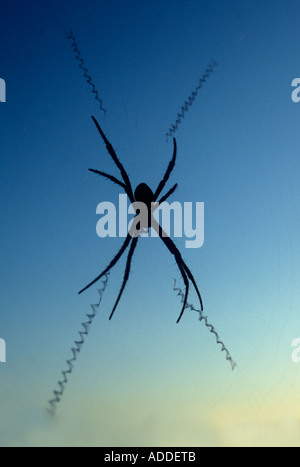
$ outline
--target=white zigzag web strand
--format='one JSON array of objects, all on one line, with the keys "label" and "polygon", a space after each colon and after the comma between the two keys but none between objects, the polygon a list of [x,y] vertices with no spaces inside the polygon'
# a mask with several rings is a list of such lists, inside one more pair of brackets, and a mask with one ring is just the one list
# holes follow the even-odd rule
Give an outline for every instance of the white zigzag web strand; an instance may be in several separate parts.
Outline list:
[{"label": "white zigzag web strand", "polygon": [[[219,346],[220,344],[222,348],[221,351],[226,353],[226,360],[231,364],[232,372],[237,366],[237,365],[232,358],[229,351],[228,350],[225,345],[220,339],[218,334],[215,329],[214,326],[209,323],[208,322],[208,317],[203,314],[203,311],[200,310],[195,308],[192,304],[187,303],[186,308],[199,313],[199,319],[200,321],[204,321],[205,325],[210,331],[211,333],[215,335],[216,341]],[[178,294],[177,295],[181,297],[181,301],[183,304],[184,298],[184,294],[182,290],[178,287],[176,287],[176,281],[174,278],[174,283],[173,290],[178,292]]]},{"label": "white zigzag web strand", "polygon": [[[74,341],[75,347],[71,347],[72,358],[66,361],[69,368],[61,372],[63,378],[57,382],[59,390],[53,390],[54,397],[48,401],[49,405],[47,410],[50,415],[54,416],[58,405],[62,398],[69,380],[67,375],[71,375],[73,371],[74,365],[85,341],[85,337],[88,336],[90,328],[99,309],[105,291],[108,283],[109,273],[107,273],[103,282],[102,288],[98,290],[99,294],[99,303],[91,305],[92,313],[86,315],[88,319],[88,321],[82,323],[83,331],[79,331],[80,340]],[[226,360],[230,362],[233,371],[237,365],[232,358],[224,343],[220,340],[219,336],[214,327],[214,326],[208,323],[208,317],[205,316],[201,310],[197,309],[191,304],[187,303],[185,308],[188,308],[199,313],[199,320],[204,322],[206,327],[208,327],[211,333],[215,335],[217,344],[221,345],[221,351],[226,353]],[[181,297],[181,303],[184,299],[184,292],[178,287],[176,287],[176,281],[174,278],[174,285],[173,290],[178,292],[177,295]]]},{"label": "white zigzag web strand", "polygon": [[175,133],[178,128],[181,121],[185,116],[185,114],[189,109],[193,103],[199,91],[202,87],[202,86],[214,70],[214,68],[218,65],[216,61],[212,60],[212,61],[208,66],[205,72],[199,80],[199,82],[197,86],[194,91],[192,91],[186,102],[182,105],[181,110],[182,111],[177,114],[177,118],[174,125],[173,123],[166,134],[166,138],[168,142],[168,136],[171,136],[170,137]]},{"label": "white zigzag web strand", "polygon": [[99,101],[100,106],[100,110],[103,111],[105,117],[106,111],[106,110],[103,106],[103,102],[101,98],[100,99],[99,94],[93,82],[91,77],[88,73],[88,69],[84,66],[84,61],[81,57],[81,53],[80,53],[72,28],[70,31],[66,33],[66,37],[72,41],[72,42],[71,46],[76,56],[76,59],[79,63],[79,67],[84,73],[84,79],[85,77],[87,83],[92,87],[92,93],[95,94],[95,100]]},{"label": "white zigzag web strand", "polygon": [[90,328],[99,309],[105,291],[108,283],[109,273],[107,273],[104,280],[102,282],[103,285],[101,289],[98,290],[100,296],[98,304],[91,305],[92,313],[86,315],[88,319],[88,321],[81,323],[84,331],[79,331],[80,340],[74,341],[75,347],[71,348],[72,358],[66,361],[68,368],[61,373],[63,377],[62,379],[58,381],[59,390],[53,390],[54,398],[48,401],[49,405],[47,411],[52,415],[54,415],[56,411],[58,403],[60,402],[65,390],[68,379],[67,375],[71,375],[74,367],[74,363],[77,359],[78,355],[80,352],[85,341],[85,337],[88,336]]}]

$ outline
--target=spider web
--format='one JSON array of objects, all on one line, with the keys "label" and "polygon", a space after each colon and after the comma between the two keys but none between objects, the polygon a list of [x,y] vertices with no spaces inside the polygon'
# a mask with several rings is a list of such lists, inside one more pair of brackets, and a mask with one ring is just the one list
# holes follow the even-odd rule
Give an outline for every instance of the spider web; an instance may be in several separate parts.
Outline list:
[{"label": "spider web", "polygon": [[181,111],[177,113],[177,117],[175,123],[170,126],[168,131],[166,134],[166,138],[168,142],[168,137],[171,137],[177,130],[181,122],[184,118],[186,113],[192,105],[196,98],[199,91],[203,85],[212,73],[214,69],[218,64],[214,59],[208,66],[204,73],[199,80],[197,87],[191,92],[188,98],[181,107]]},{"label": "spider web", "polygon": [[[199,313],[199,318],[200,322],[203,321],[205,325],[210,331],[215,336],[217,344],[221,346],[221,352],[225,352],[226,356],[226,360],[231,364],[232,372],[237,366],[237,365],[234,360],[233,360],[229,351],[223,342],[221,341],[219,336],[213,325],[208,322],[208,317],[204,315],[203,311],[199,310],[201,309],[197,309],[191,304],[187,303],[186,308]],[[184,294],[181,288],[177,287],[176,286],[176,281],[174,278],[174,283],[173,290],[179,293],[176,294],[181,297],[181,303],[185,302],[184,301]]]},{"label": "spider web", "polygon": [[102,287],[98,290],[99,294],[99,302],[91,305],[92,312],[86,315],[88,319],[87,321],[81,323],[82,329],[79,333],[80,339],[74,341],[75,346],[71,348],[72,358],[66,361],[68,368],[61,372],[62,378],[57,382],[59,389],[53,391],[54,397],[48,401],[49,406],[47,410],[51,415],[55,414],[58,404],[61,400],[65,391],[68,380],[69,375],[73,372],[74,364],[77,359],[80,352],[85,341],[85,339],[88,335],[92,324],[100,307],[103,297],[105,291],[108,283],[109,273],[107,273],[104,280],[102,282]]},{"label": "spider web", "polygon": [[84,65],[84,60],[82,59],[80,50],[79,50],[77,42],[72,29],[71,30],[65,33],[67,38],[71,40],[72,42],[71,46],[76,56],[75,58],[79,63],[79,67],[84,73],[84,79],[85,77],[87,83],[92,87],[92,92],[95,96],[95,100],[99,102],[100,110],[104,113],[104,117],[106,113],[106,109],[103,106],[103,102],[99,95],[98,91],[95,86],[90,75],[88,70]]},{"label": "spider web", "polygon": [[[108,272],[102,282],[102,287],[98,289],[99,297],[99,302],[91,305],[92,312],[86,315],[87,320],[81,323],[82,329],[79,333],[79,340],[74,340],[74,345],[71,349],[72,357],[66,361],[67,368],[61,372],[62,378],[57,381],[58,388],[53,391],[54,397],[48,401],[48,406],[47,410],[50,415],[54,416],[58,406],[64,394],[69,378],[73,371],[75,363],[81,351],[97,313],[98,312],[107,286],[110,272]],[[181,108],[181,112],[177,113],[177,118],[175,124],[171,125],[166,135],[167,139],[174,134],[189,108],[193,103],[200,89],[218,64],[213,60],[209,65],[199,81],[198,85]],[[66,35],[72,42],[72,49],[76,55],[76,59],[79,63],[79,67],[83,70],[87,83],[92,87],[92,92],[100,105],[100,109],[105,115],[106,111],[103,106],[103,102],[97,90],[87,69],[84,65],[84,61],[81,56],[72,28]],[[237,366],[224,343],[220,339],[213,325],[208,322],[208,317],[205,316],[201,310],[197,309],[191,304],[187,303],[185,308],[199,313],[199,320],[204,322],[206,327],[208,327],[211,333],[215,335],[217,344],[222,346],[221,351],[226,353],[226,360],[230,362],[233,371]],[[182,290],[176,286],[176,280],[174,280],[173,290],[178,292],[177,295],[181,297],[181,302],[184,303],[184,294]]]}]

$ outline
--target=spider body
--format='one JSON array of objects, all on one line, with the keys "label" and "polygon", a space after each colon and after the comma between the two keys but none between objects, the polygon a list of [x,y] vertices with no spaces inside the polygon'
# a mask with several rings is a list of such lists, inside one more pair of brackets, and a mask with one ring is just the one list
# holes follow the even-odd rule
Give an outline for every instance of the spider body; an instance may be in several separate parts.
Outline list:
[{"label": "spider body", "polygon": [[[179,322],[187,305],[187,301],[189,290],[189,280],[192,283],[200,301],[201,311],[203,307],[202,299],[195,280],[190,270],[183,260],[180,252],[170,237],[165,234],[160,226],[153,217],[153,205],[157,206],[167,200],[173,194],[177,187],[177,183],[163,196],[159,198],[175,165],[177,152],[176,138],[173,138],[174,147],[173,156],[162,179],[154,193],[146,183],[140,183],[133,192],[130,180],[127,173],[118,158],[112,146],[106,137],[96,119],[92,118],[105,144],[109,154],[120,171],[123,181],[121,181],[112,175],[93,169],[89,169],[90,171],[106,178],[117,184],[123,188],[128,196],[132,204],[137,202],[144,203],[148,210],[147,221],[143,221],[141,226],[139,221],[136,226],[135,236],[130,230],[121,248],[105,270],[83,289],[78,293],[80,294],[97,282],[115,266],[129,245],[130,245],[123,281],[120,291],[113,309],[110,316],[111,320],[126,286],[129,277],[132,259],[138,240],[139,232],[147,230],[151,227],[154,227],[162,240],[175,259],[183,279],[185,286],[185,292],[181,312],[177,322]],[[136,216],[140,210],[136,207]]]},{"label": "spider body", "polygon": [[135,190],[134,194],[135,200],[136,202],[140,202],[145,204],[150,214],[151,211],[152,202],[153,204],[155,201],[153,192],[147,184],[143,183],[140,183]]},{"label": "spider body", "polygon": [[[151,227],[152,215],[152,203],[155,203],[153,191],[150,188],[146,183],[141,183],[136,188],[134,193],[134,197],[136,202],[142,203],[146,206],[147,210],[147,217],[142,224],[142,226],[139,222],[137,225],[137,230],[141,230],[146,231]],[[137,208],[135,213],[139,214],[140,212],[141,211]]]},{"label": "spider body", "polygon": [[142,202],[147,205],[147,208],[154,200],[154,196],[153,192],[150,188],[146,183],[140,183],[135,190],[134,195],[136,201]]}]

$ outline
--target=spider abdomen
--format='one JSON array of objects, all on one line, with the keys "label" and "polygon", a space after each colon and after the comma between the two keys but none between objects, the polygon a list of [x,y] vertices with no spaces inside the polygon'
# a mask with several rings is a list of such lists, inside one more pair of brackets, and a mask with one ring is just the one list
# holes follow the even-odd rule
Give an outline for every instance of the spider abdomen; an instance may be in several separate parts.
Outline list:
[{"label": "spider abdomen", "polygon": [[135,190],[134,197],[135,195],[135,200],[139,202],[143,202],[147,207],[151,207],[151,204],[154,200],[154,195],[152,191],[148,185],[144,183],[140,183]]}]

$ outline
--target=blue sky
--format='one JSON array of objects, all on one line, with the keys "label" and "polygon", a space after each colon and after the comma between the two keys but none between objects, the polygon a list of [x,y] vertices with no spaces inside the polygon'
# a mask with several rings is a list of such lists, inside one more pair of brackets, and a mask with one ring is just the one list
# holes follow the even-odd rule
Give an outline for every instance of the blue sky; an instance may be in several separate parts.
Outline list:
[{"label": "blue sky", "polygon": [[[300,407],[297,395],[300,382],[298,366],[291,362],[291,341],[300,335],[299,304],[299,118],[300,105],[291,101],[292,80],[300,76],[299,42],[300,0],[278,1],[126,1],[98,2],[90,0],[40,2],[2,1],[0,22],[1,56],[0,77],[6,80],[8,102],[0,104],[1,198],[2,224],[0,234],[2,248],[0,337],[7,341],[7,364],[0,364],[1,393],[1,445],[198,445],[298,444]],[[96,116],[128,172],[134,186],[143,181],[155,189],[172,155],[172,141],[166,142],[165,134],[212,58],[219,63],[177,130],[178,159],[168,186],[180,184],[172,200],[205,202],[205,243],[201,249],[184,249],[184,239],[175,239],[200,288],[206,313],[239,365],[234,374],[213,338],[195,314],[186,312],[179,326],[175,324],[181,308],[173,288],[173,278],[181,279],[175,261],[159,239],[140,239],[127,288],[112,321],[107,321],[122,281],[125,257],[112,272],[99,314],[84,347],[53,424],[44,410],[90,304],[97,301],[97,286],[79,297],[77,292],[104,269],[120,246],[121,239],[99,239],[96,234],[96,207],[100,201],[118,202],[119,187],[87,171],[91,167],[119,176],[90,117]],[[78,45],[107,111],[105,119],[91,93],[65,34],[72,26]],[[196,295],[192,292],[189,300],[197,305]]]}]

